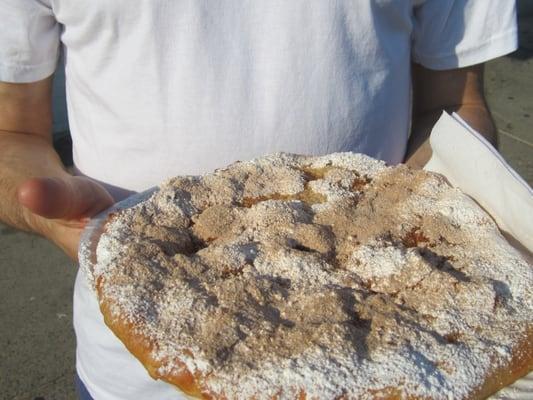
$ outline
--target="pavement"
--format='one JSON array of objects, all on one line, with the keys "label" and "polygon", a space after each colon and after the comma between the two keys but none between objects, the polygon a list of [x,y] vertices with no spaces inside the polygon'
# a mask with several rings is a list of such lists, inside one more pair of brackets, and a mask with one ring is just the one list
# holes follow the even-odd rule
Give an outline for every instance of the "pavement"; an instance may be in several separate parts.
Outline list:
[{"label": "pavement", "polygon": [[[77,267],[53,245],[38,236],[17,231],[0,224],[0,350],[0,400],[67,400],[76,398],[74,387],[75,359],[75,343],[72,326],[72,290]],[[527,0],[520,3],[520,49],[511,55],[487,63],[485,79],[487,98],[499,131],[500,150],[507,161],[529,184],[533,184],[533,3]],[[59,147],[68,149],[64,141],[60,141]],[[66,160],[70,154],[64,154]]]},{"label": "pavement", "polygon": [[72,289],[77,266],[51,243],[35,235],[28,234],[0,225],[0,348],[2,352],[0,358],[0,400],[36,400],[75,399],[73,386],[75,355],[74,357],[75,343],[72,325]]},{"label": "pavement", "polygon": [[509,164],[533,187],[533,1],[529,0],[519,1],[519,49],[510,55],[487,63],[485,75],[485,93],[494,119],[498,128],[500,151]]}]

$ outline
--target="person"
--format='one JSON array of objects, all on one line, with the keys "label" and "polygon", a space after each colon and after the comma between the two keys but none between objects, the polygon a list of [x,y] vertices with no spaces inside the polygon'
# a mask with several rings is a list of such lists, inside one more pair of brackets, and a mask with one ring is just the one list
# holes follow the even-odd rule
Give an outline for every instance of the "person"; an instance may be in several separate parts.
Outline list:
[{"label": "person", "polygon": [[[362,152],[393,164],[404,161],[420,168],[430,156],[427,136],[442,110],[455,111],[495,144],[495,129],[483,96],[483,62],[515,50],[517,43],[514,1],[491,0],[364,0],[308,1],[167,0],[139,1],[0,0],[0,17],[4,27],[0,36],[0,219],[13,226],[48,237],[75,260],[81,231],[89,218],[130,193],[152,187],[168,177],[183,174],[201,174],[239,159],[246,159],[277,151],[317,154],[345,151]],[[74,322],[77,338],[77,371],[86,395],[98,399],[179,399],[172,386],[153,380],[104,325],[95,297],[81,273],[77,275],[74,298]],[[65,57],[67,101],[75,167],[72,175],[66,171],[53,149],[51,137],[51,81],[61,49]]]}]

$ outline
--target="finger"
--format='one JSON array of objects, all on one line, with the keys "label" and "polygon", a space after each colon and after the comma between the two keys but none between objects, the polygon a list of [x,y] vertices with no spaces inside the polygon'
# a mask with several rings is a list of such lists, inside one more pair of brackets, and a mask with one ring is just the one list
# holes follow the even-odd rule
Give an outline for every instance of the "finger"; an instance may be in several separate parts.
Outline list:
[{"label": "finger", "polygon": [[113,199],[105,189],[100,185],[86,178],[80,177],[69,177],[65,179],[61,178],[33,178],[23,183],[18,189],[17,196],[20,203],[34,213],[47,218],[56,219],[80,219],[92,216],[113,204]]}]

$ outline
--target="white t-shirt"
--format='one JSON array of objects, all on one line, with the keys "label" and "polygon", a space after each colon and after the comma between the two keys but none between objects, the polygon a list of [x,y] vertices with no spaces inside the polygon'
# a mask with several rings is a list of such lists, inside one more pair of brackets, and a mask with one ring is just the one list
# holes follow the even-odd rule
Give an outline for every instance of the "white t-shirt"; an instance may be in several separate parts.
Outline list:
[{"label": "white t-shirt", "polygon": [[[516,49],[515,3],[511,0],[219,0],[141,0],[133,3],[127,0],[0,0],[0,19],[4,27],[0,36],[0,81],[29,82],[45,78],[54,72],[61,45],[65,53],[67,99],[76,170],[106,184],[116,197],[153,186],[172,175],[204,173],[239,159],[245,159],[276,151],[321,154],[337,151],[359,151],[395,164],[403,160],[410,122],[410,65],[413,60],[431,69],[450,69],[479,63]],[[180,399],[174,387],[152,380],[142,367],[104,325],[96,301],[83,277],[79,275],[75,285],[74,318],[78,343],[77,371],[95,399]]]}]

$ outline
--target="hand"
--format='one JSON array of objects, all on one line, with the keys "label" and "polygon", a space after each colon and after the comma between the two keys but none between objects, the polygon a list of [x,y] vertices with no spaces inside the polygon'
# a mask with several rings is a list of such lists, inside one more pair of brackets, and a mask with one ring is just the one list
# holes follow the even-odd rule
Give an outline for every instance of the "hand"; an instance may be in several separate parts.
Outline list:
[{"label": "hand", "polygon": [[416,146],[416,150],[408,155],[404,161],[406,165],[407,165],[415,169],[423,169],[431,157],[432,155],[432,151],[428,138],[423,143],[419,145],[414,145]]},{"label": "hand", "polygon": [[17,191],[17,197],[19,202],[23,207],[24,216],[29,225],[37,232],[48,238],[58,245],[63,251],[77,262],[80,237],[84,227],[91,217],[112,205],[114,201],[110,194],[99,184],[87,178],[66,175],[60,178],[32,178],[20,185]]}]

